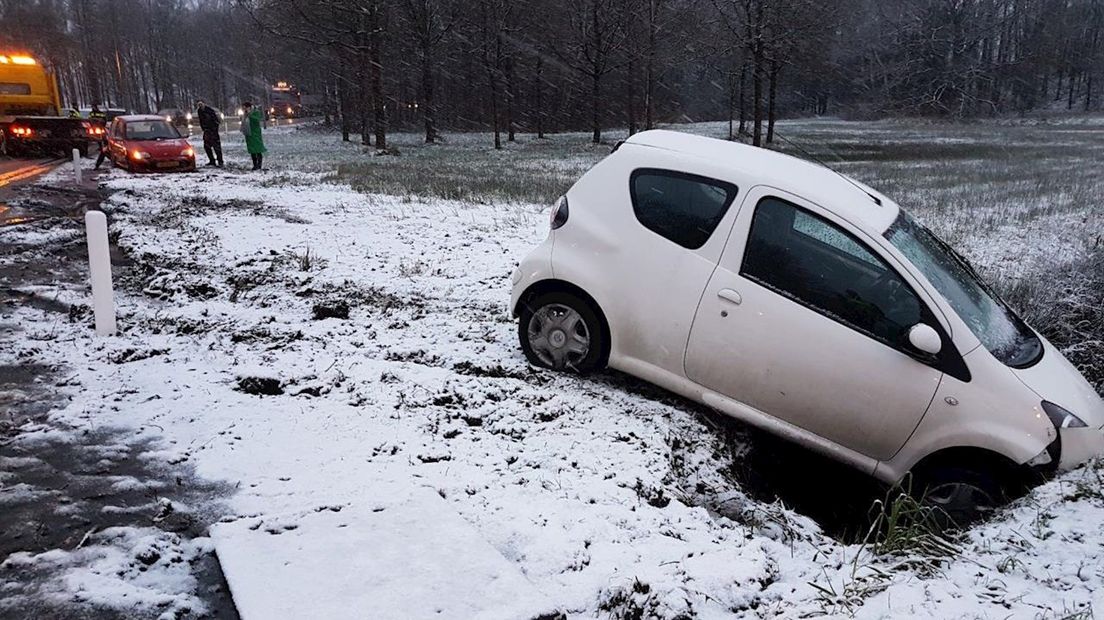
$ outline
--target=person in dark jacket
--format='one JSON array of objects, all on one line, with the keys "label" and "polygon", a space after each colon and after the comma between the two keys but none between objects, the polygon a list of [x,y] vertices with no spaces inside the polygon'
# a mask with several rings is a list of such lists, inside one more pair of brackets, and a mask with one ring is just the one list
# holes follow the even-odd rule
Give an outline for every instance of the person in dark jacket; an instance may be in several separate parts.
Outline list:
[{"label": "person in dark jacket", "polygon": [[93,104],[89,113],[88,118],[90,120],[106,126],[107,118],[107,114],[101,110],[98,104]]},{"label": "person in dark jacket", "polygon": [[197,102],[197,115],[203,135],[203,146],[209,160],[207,166],[214,166],[223,167],[224,163],[219,130],[221,122],[217,112],[201,100]]}]

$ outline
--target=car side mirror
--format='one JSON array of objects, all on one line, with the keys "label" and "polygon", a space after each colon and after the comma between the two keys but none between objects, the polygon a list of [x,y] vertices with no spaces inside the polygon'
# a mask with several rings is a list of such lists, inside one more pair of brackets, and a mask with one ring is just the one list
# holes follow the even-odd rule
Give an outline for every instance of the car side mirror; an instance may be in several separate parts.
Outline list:
[{"label": "car side mirror", "polygon": [[942,341],[940,336],[936,330],[927,324],[922,323],[918,323],[908,330],[908,342],[915,348],[920,351],[934,356],[939,354],[942,348]]}]

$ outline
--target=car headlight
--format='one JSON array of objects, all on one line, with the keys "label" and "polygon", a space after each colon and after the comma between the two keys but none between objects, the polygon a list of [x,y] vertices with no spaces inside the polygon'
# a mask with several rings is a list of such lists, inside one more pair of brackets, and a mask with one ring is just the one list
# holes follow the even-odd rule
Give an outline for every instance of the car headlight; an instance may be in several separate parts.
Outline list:
[{"label": "car headlight", "polygon": [[131,158],[137,160],[141,160],[145,159],[149,157],[148,153],[137,151],[131,151]]},{"label": "car headlight", "polygon": [[1074,414],[1063,408],[1055,404],[1044,400],[1041,404],[1042,408],[1056,428],[1060,429],[1069,428],[1086,428],[1088,425]]},{"label": "car headlight", "polygon": [[186,157],[193,157],[195,153],[193,148],[192,147],[188,147],[184,149],[183,148],[182,154]]},{"label": "car headlight", "polygon": [[555,203],[552,208],[550,215],[550,226],[552,230],[560,229],[567,221],[569,216],[569,206],[566,196],[561,196]]}]

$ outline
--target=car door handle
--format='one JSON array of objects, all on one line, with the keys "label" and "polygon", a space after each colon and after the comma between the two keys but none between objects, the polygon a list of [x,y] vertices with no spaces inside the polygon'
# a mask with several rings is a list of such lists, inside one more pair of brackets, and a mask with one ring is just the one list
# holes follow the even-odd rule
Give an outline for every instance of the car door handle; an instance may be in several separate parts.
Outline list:
[{"label": "car door handle", "polygon": [[742,298],[738,292],[732,289],[725,288],[718,291],[717,295],[719,298],[732,303],[738,305],[742,302]]}]

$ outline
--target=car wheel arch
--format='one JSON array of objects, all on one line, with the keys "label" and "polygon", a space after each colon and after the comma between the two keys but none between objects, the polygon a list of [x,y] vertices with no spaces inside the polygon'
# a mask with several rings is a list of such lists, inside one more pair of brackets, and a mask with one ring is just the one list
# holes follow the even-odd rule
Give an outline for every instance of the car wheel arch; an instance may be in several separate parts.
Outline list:
[{"label": "car wheel arch", "polygon": [[546,279],[532,283],[518,298],[518,303],[511,309],[513,318],[519,318],[522,306],[537,296],[554,292],[560,292],[575,295],[590,306],[597,316],[601,325],[604,346],[601,359],[603,364],[608,360],[612,346],[611,333],[609,322],[600,304],[586,291],[580,287],[565,280],[553,279]]},{"label": "car wheel arch", "polygon": [[954,446],[940,449],[924,457],[911,467],[900,484],[909,484],[913,478],[923,479],[935,471],[954,468],[990,472],[1003,484],[1016,486],[1025,481],[1026,475],[1025,466],[1003,454],[989,449],[972,446]]}]

